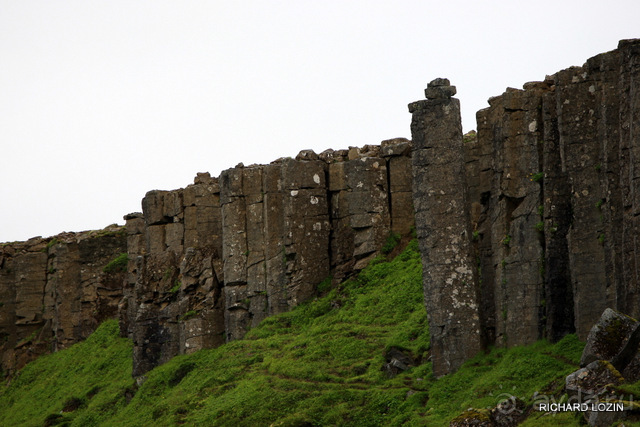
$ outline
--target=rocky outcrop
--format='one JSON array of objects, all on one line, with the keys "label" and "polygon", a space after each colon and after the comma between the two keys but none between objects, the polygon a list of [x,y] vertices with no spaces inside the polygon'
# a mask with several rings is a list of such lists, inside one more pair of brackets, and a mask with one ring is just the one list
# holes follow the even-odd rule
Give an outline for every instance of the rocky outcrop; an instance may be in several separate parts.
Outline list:
[{"label": "rocky outcrop", "polygon": [[[467,236],[457,246],[463,257],[470,256],[475,260],[477,298],[466,296],[464,307],[477,303],[482,343],[509,346],[531,343],[542,337],[555,341],[568,333],[576,332],[583,339],[605,308],[610,306],[634,316],[640,315],[638,304],[637,249],[639,199],[636,188],[640,93],[637,88],[640,80],[640,40],[621,41],[618,49],[589,59],[583,66],[560,71],[540,82],[527,83],[522,90],[508,88],[503,95],[489,99],[489,107],[477,113],[477,135],[462,136],[458,131],[443,130],[446,114],[423,114],[425,124],[417,125],[418,105],[445,101],[453,91],[445,81],[434,81],[426,91],[427,97],[441,98],[409,104],[413,114],[414,174],[420,181],[414,184],[414,200],[423,257],[436,258],[438,239],[443,246],[454,241],[453,230]],[[443,319],[435,316],[456,306],[451,300],[452,290],[445,285],[453,265],[432,261],[425,263],[425,292],[432,334],[454,350],[460,331],[442,329]],[[439,212],[434,200],[429,204],[425,191],[440,193],[451,207],[455,201],[460,215],[469,214],[469,220],[454,222],[443,208],[437,220],[431,219]],[[463,350],[455,350],[443,366],[459,366],[458,355],[478,348],[475,336]],[[423,149],[447,137],[451,148],[438,150],[436,155],[423,155]],[[453,163],[453,174],[433,168],[440,163]],[[472,313],[453,309],[451,318],[472,318]],[[459,148],[461,144],[464,167],[460,169]],[[462,178],[455,181],[458,170]]]},{"label": "rocky outcrop", "polygon": [[[378,254],[390,235],[408,235],[414,225],[411,192],[411,141],[396,138],[376,145],[317,153],[303,149],[295,159],[283,158],[266,165],[239,166],[225,171],[216,179],[205,173],[198,174],[191,186],[173,191],[150,190],[142,201],[142,212],[125,215],[126,228],[112,227],[100,232],[68,233],[47,239],[36,238],[27,242],[4,244],[0,250],[0,326],[4,373],[9,373],[37,355],[66,346],[84,338],[106,317],[119,316],[122,334],[134,342],[134,376],[138,377],[174,356],[216,346],[238,338],[269,315],[284,312],[316,295],[319,283],[341,280],[361,269]],[[121,272],[101,272],[107,263],[120,255]]]},{"label": "rocky outcrop", "polygon": [[286,311],[316,295],[318,285],[324,281],[338,281],[361,269],[379,253],[390,233],[409,234],[414,225],[411,197],[410,140],[396,139],[383,142],[381,146],[352,147],[348,150],[328,150],[320,154],[305,149],[295,158],[283,158],[266,165],[237,166],[222,172],[218,179],[199,173],[193,185],[174,191],[150,191],[142,201],[143,213],[127,214],[129,261],[126,295],[121,308],[121,329],[134,341],[134,376],[139,376],[172,357],[240,338],[251,328],[268,316]]},{"label": "rocky outcrop", "polygon": [[124,238],[115,228],[103,233],[78,233],[3,245],[0,251],[0,334],[5,372],[23,364],[37,345],[57,349],[86,336],[101,316],[113,315],[118,297],[122,332],[134,340],[134,374],[138,376],[175,355],[237,339],[267,316],[285,311],[314,296],[322,281],[339,281],[358,271],[377,255],[387,239],[410,233],[414,225],[414,204],[424,268],[425,300],[430,320],[435,375],[451,372],[484,345],[524,345],[545,337],[553,341],[575,331],[583,340],[606,306],[640,317],[637,239],[639,234],[640,200],[636,183],[640,168],[640,84],[640,40],[621,41],[618,49],[589,59],[582,67],[573,67],[490,99],[488,108],[477,112],[478,132],[462,136],[455,90],[446,79],[437,79],[425,90],[426,100],[411,104],[413,142],[403,139],[317,154],[309,149],[267,165],[238,166],[223,172],[218,179],[199,173],[192,186],[172,191],[150,191],[143,200],[141,213],[126,215],[128,265],[124,289],[118,275],[99,270],[121,250]]},{"label": "rocky outcrop", "polygon": [[508,345],[530,343],[543,336],[555,340],[575,330],[584,340],[592,325],[608,305],[634,315],[639,315],[635,302],[637,279],[629,273],[635,270],[637,255],[631,241],[635,231],[636,204],[633,185],[635,127],[639,94],[633,83],[639,79],[640,41],[622,41],[618,50],[590,58],[585,65],[564,70],[539,82],[526,84],[523,90],[508,89],[503,95],[489,100],[490,107],[478,113],[478,139],[467,144],[467,181],[480,183],[471,192],[470,205],[476,216],[471,220],[477,231],[477,247],[483,287],[484,334],[488,341]]},{"label": "rocky outcrop", "polygon": [[[628,272],[634,271],[638,255],[631,241],[635,231],[636,200],[633,196],[633,172],[635,165],[633,144],[639,94],[632,82],[639,78],[640,41],[622,41],[618,50],[590,58],[585,65],[564,70],[538,83],[526,84],[524,90],[510,90],[501,96],[490,100],[491,107],[478,113],[478,145],[492,147],[495,173],[492,185],[486,188],[485,216],[478,224],[482,241],[489,239],[494,249],[489,258],[481,255],[483,265],[494,266],[496,275],[485,282],[494,284],[494,322],[487,322],[485,328],[496,330],[496,339],[509,345],[530,342],[545,335],[554,340],[574,330],[584,339],[592,325],[608,305],[635,316],[639,314],[634,301],[638,280]],[[481,196],[474,201],[483,204]]]},{"label": "rocky outcrop", "polygon": [[[591,426],[607,426],[637,410],[637,406],[634,402],[634,396],[618,388],[622,383],[632,383],[640,379],[638,375],[638,368],[640,357],[638,350],[640,339],[640,322],[619,312],[607,308],[588,334],[587,342],[581,358],[581,368],[566,377],[565,390],[570,397],[571,401],[581,405],[585,419]],[[616,410],[597,409],[604,408],[612,402],[617,404]]]},{"label": "rocky outcrop", "polygon": [[149,191],[142,201],[143,212],[125,215],[129,256],[128,271],[125,292],[120,311],[121,332],[131,338],[134,344],[133,376],[138,376],[177,355],[215,346],[224,342],[224,301],[222,293],[223,274],[222,257],[222,227],[220,201],[220,187],[217,180],[206,174],[198,174],[193,185],[174,191]]},{"label": "rocky outcrop", "polygon": [[103,320],[117,315],[119,303],[123,295],[124,266],[126,262],[126,235],[123,227],[111,226],[103,230],[78,233],[63,233],[52,238],[34,238],[24,242],[4,243],[0,247],[0,351],[2,355],[1,368],[5,376],[9,376],[39,355],[65,348],[89,336]]},{"label": "rocky outcrop", "polygon": [[611,362],[614,367],[622,372],[629,364],[633,359],[638,351],[638,347],[640,343],[640,322],[630,317],[609,308],[607,308],[602,315],[600,319],[592,328],[587,338],[587,343],[585,347],[581,358],[580,365],[584,367],[597,360],[605,360]]}]

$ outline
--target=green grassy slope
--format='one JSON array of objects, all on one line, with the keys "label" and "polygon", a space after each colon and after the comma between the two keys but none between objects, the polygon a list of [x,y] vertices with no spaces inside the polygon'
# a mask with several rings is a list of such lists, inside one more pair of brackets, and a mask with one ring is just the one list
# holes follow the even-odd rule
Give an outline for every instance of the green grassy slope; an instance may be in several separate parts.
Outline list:
[{"label": "green grassy slope", "polygon": [[[470,360],[458,373],[436,380],[430,375],[428,326],[422,298],[420,258],[415,240],[392,261],[376,260],[355,279],[347,281],[324,296],[284,314],[268,318],[243,339],[218,348],[178,357],[148,373],[146,381],[137,390],[131,377],[131,343],[119,337],[115,320],[106,322],[86,341],[67,350],[43,357],[27,366],[11,384],[0,392],[0,424],[5,425],[63,425],[200,425],[277,425],[286,426],[319,425],[444,425],[469,407],[481,408],[494,407],[506,392],[530,402],[534,392],[556,391],[565,375],[576,369],[583,344],[571,336],[554,345],[544,342],[509,350],[498,349]],[[421,364],[391,378],[381,369],[386,362],[385,353],[393,348],[409,354]],[[553,419],[577,425],[577,416],[568,414]]]},{"label": "green grassy slope", "polygon": [[[133,383],[130,373],[132,368],[132,346],[130,341],[119,337],[118,323],[114,319],[104,323],[86,340],[60,352],[40,357],[20,371],[7,388],[0,389],[0,425],[6,426],[23,425],[43,426],[46,419],[50,424],[65,419],[88,419],[93,414],[99,414],[103,418],[108,418],[124,407],[126,391]],[[64,409],[71,412],[60,414]],[[74,412],[70,410],[79,406]]]}]

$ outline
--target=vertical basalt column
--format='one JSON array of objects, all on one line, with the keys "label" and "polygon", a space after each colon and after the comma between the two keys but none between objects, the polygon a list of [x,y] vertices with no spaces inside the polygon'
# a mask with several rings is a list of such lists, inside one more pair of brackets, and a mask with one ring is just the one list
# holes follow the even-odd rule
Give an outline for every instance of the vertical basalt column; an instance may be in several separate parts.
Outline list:
[{"label": "vertical basalt column", "polygon": [[459,100],[450,97],[457,92],[447,79],[436,79],[430,83],[425,92],[427,99],[409,104],[409,110],[413,115],[411,126],[413,145],[413,192],[416,215],[416,226],[422,257],[424,294],[431,335],[431,346],[434,376],[439,377],[458,369],[464,361],[476,354],[481,348],[480,329],[474,264],[471,256],[470,225],[467,203]]},{"label": "vertical basalt column", "polygon": [[624,296],[626,300],[617,302],[619,307],[625,309],[627,313],[636,316],[640,313],[640,305],[638,301],[640,292],[640,262],[638,253],[640,229],[640,188],[638,183],[640,178],[640,40],[621,40],[617,49],[621,52],[620,83],[619,93],[620,103],[620,120],[619,124],[621,173],[620,180],[623,187],[622,196],[623,211],[622,216],[622,263],[624,288],[620,294]]},{"label": "vertical basalt column", "polygon": [[562,166],[562,157],[559,142],[556,96],[555,90],[544,94],[542,105],[544,128],[544,202],[543,207],[545,247],[545,270],[546,320],[547,338],[554,343],[559,340],[567,334],[575,332],[574,318],[573,295],[567,238],[567,234],[571,225],[571,191],[566,172]]},{"label": "vertical basalt column", "polygon": [[282,175],[281,164],[272,164],[264,166],[264,231],[265,241],[270,243],[264,247],[265,258],[266,292],[268,296],[267,301],[267,308],[269,315],[272,315],[288,311],[287,293],[286,289],[287,285],[286,271],[287,263],[284,244],[282,237],[285,233],[284,228],[284,218],[283,214],[284,194],[282,190]]},{"label": "vertical basalt column", "polygon": [[327,199],[326,164],[318,160],[304,162],[286,158],[282,163],[283,209],[283,222],[285,235],[283,237],[286,274],[286,297],[289,309],[313,297],[316,291],[316,286],[330,275],[329,239],[331,226]]},{"label": "vertical basalt column", "polygon": [[222,172],[220,176],[223,244],[222,249],[225,282],[223,292],[225,300],[225,319],[226,341],[241,338],[251,324],[251,318],[248,305],[247,272],[247,259],[248,255],[247,242],[246,205],[243,189],[243,168],[234,168]]},{"label": "vertical basalt column", "polygon": [[475,245],[479,288],[478,293],[481,333],[483,344],[492,345],[496,342],[496,326],[497,322],[496,309],[496,262],[494,258],[492,228],[494,223],[493,208],[495,199],[493,185],[495,178],[494,168],[495,154],[493,139],[495,132],[492,119],[496,110],[490,107],[477,112],[476,116],[477,124],[477,132],[475,136],[467,135],[463,145],[466,164],[465,168],[468,196],[470,204],[470,215],[472,231],[472,239]]},{"label": "vertical basalt column", "polygon": [[403,138],[396,138],[396,139],[381,141],[381,147],[382,155],[387,161],[388,185],[389,200],[388,202],[390,218],[390,227],[392,232],[402,235],[409,235],[415,225],[412,197],[412,183],[411,160],[412,142]]},{"label": "vertical basalt column", "polygon": [[[495,135],[493,145],[495,155],[493,164],[494,172],[488,216],[490,221],[491,243],[495,275],[493,295],[495,304],[496,344],[508,346],[521,345],[538,340],[544,334],[544,325],[541,321],[543,309],[544,291],[542,270],[543,254],[543,239],[537,226],[541,219],[539,209],[542,203],[541,199],[543,182],[542,163],[542,144],[541,93],[548,84],[543,82],[525,84],[525,90],[508,88],[502,95],[489,100],[494,119],[491,133]],[[486,140],[485,129],[480,127],[478,136],[482,141]],[[483,282],[483,288],[489,283]]]},{"label": "vertical basalt column", "polygon": [[0,317],[0,365],[2,376],[10,375],[40,354],[45,353],[42,348],[38,349],[36,343],[38,337],[51,332],[50,328],[46,328],[43,307],[46,284],[47,267],[46,240],[39,238],[33,238],[26,242],[0,246],[0,294],[1,298]]},{"label": "vertical basalt column", "polygon": [[264,172],[263,167],[244,168],[243,187],[245,196],[247,237],[247,285],[248,309],[251,314],[251,327],[257,326],[264,318],[268,316],[266,284],[265,244],[264,231],[264,201],[263,178]]},{"label": "vertical basalt column", "polygon": [[366,152],[365,157],[356,157],[351,160],[329,164],[329,187],[330,191],[333,228],[331,243],[335,278],[342,280],[352,272],[361,270],[375,257],[389,235],[390,227],[390,219],[388,181],[388,170],[385,159],[380,157],[368,157]]},{"label": "vertical basalt column", "polygon": [[571,225],[567,232],[567,239],[573,291],[576,332],[581,339],[585,339],[594,321],[606,308],[615,305],[615,289],[599,285],[606,282],[604,236],[604,226],[601,216],[601,202],[604,198],[600,179],[601,161],[600,143],[597,139],[598,131],[597,125],[599,112],[595,94],[599,85],[597,73],[591,73],[585,68],[573,67],[559,72],[555,76],[559,145],[563,158],[563,170],[566,170],[571,194]]},{"label": "vertical basalt column", "polygon": [[[596,140],[600,147],[600,157],[594,171],[599,177],[601,198],[594,207],[599,211],[599,219],[602,224],[602,244],[604,248],[604,256],[606,279],[601,285],[611,290],[611,299],[616,301],[609,306],[633,317],[638,315],[625,303],[634,302],[637,298],[628,298],[624,291],[625,283],[623,279],[624,271],[622,264],[622,239],[621,226],[623,219],[622,184],[620,180],[621,172],[626,169],[621,165],[620,138],[620,120],[621,98],[619,94],[622,58],[621,51],[617,50],[588,59],[585,66],[594,77],[593,87],[596,107],[591,119],[596,121],[597,136]],[[589,85],[589,91],[593,86]]]}]

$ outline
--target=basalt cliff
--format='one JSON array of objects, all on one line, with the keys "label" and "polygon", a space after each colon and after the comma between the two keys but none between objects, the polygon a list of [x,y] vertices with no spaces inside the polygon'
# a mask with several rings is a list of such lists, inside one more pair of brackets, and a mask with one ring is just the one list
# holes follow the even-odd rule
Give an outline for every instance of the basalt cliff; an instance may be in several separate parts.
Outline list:
[{"label": "basalt cliff", "polygon": [[635,317],[640,316],[637,240],[640,196],[636,181],[640,175],[640,40],[625,40],[615,50],[589,59],[582,67],[573,67],[489,99],[489,107],[477,113],[477,133],[462,134],[456,89],[447,79],[435,79],[425,90],[426,99],[409,104],[412,138],[344,150],[302,151],[294,158],[282,158],[267,165],[235,166],[215,178],[206,173],[198,174],[193,184],[178,190],[148,192],[142,201],[142,212],[125,215],[126,225],[93,232],[65,233],[51,238],[1,244],[0,249],[0,347],[4,375],[10,375],[38,355],[62,348],[85,338],[103,318],[118,316],[122,333],[134,341],[133,375],[138,377],[174,356],[237,339],[269,315],[280,313],[314,297],[319,291],[359,271],[381,252],[386,242],[416,233],[422,253],[425,303],[430,322],[432,370],[438,376],[454,371],[467,359],[488,345],[511,346],[530,343],[544,337],[554,341],[574,331],[584,339],[607,306]]}]

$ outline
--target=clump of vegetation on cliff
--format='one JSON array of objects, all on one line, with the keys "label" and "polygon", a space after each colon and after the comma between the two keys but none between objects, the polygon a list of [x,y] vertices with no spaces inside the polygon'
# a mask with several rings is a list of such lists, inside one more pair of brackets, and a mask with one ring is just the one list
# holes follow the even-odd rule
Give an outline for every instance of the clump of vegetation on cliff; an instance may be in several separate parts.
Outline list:
[{"label": "clump of vegetation on cliff", "polygon": [[[358,276],[329,291],[326,295],[286,313],[266,319],[242,339],[217,348],[177,357],[148,373],[145,381],[138,389],[131,377],[131,343],[118,336],[117,322],[107,321],[86,341],[66,350],[39,359],[26,367],[10,386],[0,392],[0,417],[10,425],[64,424],[75,425],[263,425],[444,425],[469,407],[484,409],[495,406],[506,392],[530,403],[534,392],[555,392],[565,375],[575,370],[583,345],[572,336],[555,345],[544,342],[509,350],[498,349],[474,358],[455,374],[436,380],[430,375],[428,326],[423,303],[421,265],[417,245],[414,241],[394,260],[377,259]],[[403,358],[409,369],[396,369],[389,363],[392,356]],[[562,415],[566,421],[577,422],[571,415]]]},{"label": "clump of vegetation on cliff", "polygon": [[122,253],[111,261],[103,268],[103,272],[108,273],[125,272],[127,267],[128,259],[128,253]]}]

